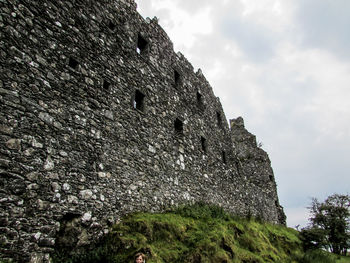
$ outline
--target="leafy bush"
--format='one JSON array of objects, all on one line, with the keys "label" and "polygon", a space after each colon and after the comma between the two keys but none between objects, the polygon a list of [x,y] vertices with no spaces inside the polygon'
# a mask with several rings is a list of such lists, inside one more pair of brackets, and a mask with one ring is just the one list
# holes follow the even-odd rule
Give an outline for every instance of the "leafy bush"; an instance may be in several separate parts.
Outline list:
[{"label": "leafy bush", "polygon": [[315,250],[309,250],[305,253],[303,259],[302,257],[301,263],[335,263],[335,257],[329,253],[325,251],[317,249],[313,249]]},{"label": "leafy bush", "polygon": [[208,205],[200,202],[192,205],[188,205],[180,206],[174,210],[169,212],[172,212],[179,215],[180,215],[184,217],[190,217],[196,219],[219,219],[228,220],[230,217],[230,215],[224,211],[224,209],[220,207],[212,205]]}]

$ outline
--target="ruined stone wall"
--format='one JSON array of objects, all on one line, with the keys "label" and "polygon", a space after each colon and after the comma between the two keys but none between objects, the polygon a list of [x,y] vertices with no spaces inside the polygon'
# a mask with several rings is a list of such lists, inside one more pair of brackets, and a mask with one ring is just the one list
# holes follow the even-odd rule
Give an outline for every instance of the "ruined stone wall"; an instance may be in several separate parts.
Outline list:
[{"label": "ruined stone wall", "polygon": [[57,1],[1,0],[0,5],[0,103],[1,107],[0,122],[0,252],[2,258],[14,258],[18,261],[46,262],[55,246],[82,246],[107,233],[109,225],[116,222],[121,216],[134,211],[161,211],[169,206],[200,201],[217,204],[236,214],[258,216],[275,223],[284,223],[283,212],[279,204],[273,174],[267,154],[250,142],[256,140],[243,140],[247,134],[241,119],[232,120],[230,130],[220,102],[199,69],[196,73],[183,55],[174,52],[172,43],[155,19],[144,19],[136,12],[136,4],[131,0],[102,1],[84,0]]}]

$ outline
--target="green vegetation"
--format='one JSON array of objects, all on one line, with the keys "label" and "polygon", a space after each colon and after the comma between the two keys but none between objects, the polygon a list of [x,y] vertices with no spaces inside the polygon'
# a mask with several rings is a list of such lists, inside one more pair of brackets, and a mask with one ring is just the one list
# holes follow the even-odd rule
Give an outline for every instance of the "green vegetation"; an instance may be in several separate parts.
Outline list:
[{"label": "green vegetation", "polygon": [[350,257],[348,256],[344,256],[336,255],[332,253],[321,250],[308,250],[303,257],[301,261],[303,263],[350,263]]},{"label": "green vegetation", "polygon": [[87,250],[83,253],[67,256],[64,251],[58,251],[54,256],[54,262],[82,262],[86,263],[133,262],[133,255],[137,252],[142,252],[148,256],[147,263],[156,263],[169,262],[174,263],[199,262],[262,263],[268,262],[289,263],[297,263],[350,262],[348,261],[336,261],[335,255],[318,250],[312,251],[305,254],[299,236],[299,232],[293,229],[261,222],[257,220],[236,218],[225,213],[221,208],[198,204],[197,205],[181,207],[173,211],[161,214],[141,213],[130,215],[122,220],[122,222],[114,226],[111,232],[101,244],[93,249]]},{"label": "green vegetation", "polygon": [[337,263],[350,263],[350,257],[349,256],[345,257],[346,256],[340,256],[342,257],[337,257],[336,262]]},{"label": "green vegetation", "polygon": [[350,195],[343,195],[335,194],[328,197],[324,202],[319,202],[315,197],[313,200],[310,208],[311,218],[309,219],[311,223],[309,227],[302,229],[301,234],[301,238],[306,249],[311,248],[323,248],[329,250],[335,254],[341,255],[346,255],[347,251],[350,247]]}]

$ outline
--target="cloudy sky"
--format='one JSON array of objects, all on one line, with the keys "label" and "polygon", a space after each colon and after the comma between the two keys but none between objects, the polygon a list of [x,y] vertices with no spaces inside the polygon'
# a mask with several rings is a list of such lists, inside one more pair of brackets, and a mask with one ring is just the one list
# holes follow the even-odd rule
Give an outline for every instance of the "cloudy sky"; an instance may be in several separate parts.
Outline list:
[{"label": "cloudy sky", "polygon": [[243,116],[246,128],[256,136],[270,156],[277,183],[280,202],[286,211],[288,227],[306,226],[308,215],[306,207],[310,205],[311,197],[316,197],[322,201],[333,193],[350,194],[350,103],[350,0],[160,0],[136,0],[139,12],[145,17],[156,17],[173,42],[175,51],[183,53],[196,69],[200,67],[222,103],[227,119]]}]

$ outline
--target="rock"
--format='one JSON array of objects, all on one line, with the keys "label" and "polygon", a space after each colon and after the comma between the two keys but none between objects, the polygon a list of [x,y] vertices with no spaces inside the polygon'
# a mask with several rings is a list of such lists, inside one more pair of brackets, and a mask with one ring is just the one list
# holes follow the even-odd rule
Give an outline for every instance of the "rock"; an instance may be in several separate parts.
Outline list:
[{"label": "rock", "polygon": [[68,201],[68,203],[73,204],[78,204],[79,202],[79,200],[76,196],[72,195],[68,195],[68,199],[67,197]]},{"label": "rock", "polygon": [[51,187],[52,191],[56,193],[60,191],[61,190],[61,186],[58,184],[60,183],[54,182],[52,184],[51,182]]},{"label": "rock", "polygon": [[84,190],[80,191],[80,195],[82,199],[87,200],[92,198],[93,194],[93,193],[92,191],[88,189],[89,190]]},{"label": "rock", "polygon": [[98,172],[98,177],[101,178],[110,178],[111,177],[111,173],[107,172]]},{"label": "rock", "polygon": [[36,242],[38,242],[38,241],[40,238],[42,234],[40,232],[36,232],[38,233],[33,234],[33,237]]},{"label": "rock", "polygon": [[64,183],[62,188],[63,190],[63,191],[67,192],[71,190],[71,186],[67,183]]},{"label": "rock", "polygon": [[0,125],[0,133],[2,133],[8,135],[12,135],[13,133],[13,128],[5,125]]},{"label": "rock", "polygon": [[39,142],[34,138],[32,140],[32,146],[36,148],[43,148],[43,144]]},{"label": "rock", "polygon": [[153,146],[149,145],[148,147],[148,151],[152,153],[156,153],[156,150]]},{"label": "rock", "polygon": [[7,148],[12,149],[10,150],[15,150],[20,151],[21,149],[21,140],[19,139],[9,139],[6,143]]},{"label": "rock", "polygon": [[84,212],[84,216],[83,214],[81,221],[82,220],[83,223],[86,223],[90,221],[92,217],[92,213],[90,211],[85,213]]},{"label": "rock", "polygon": [[54,169],[55,165],[50,156],[48,156],[44,164],[44,169],[49,171]]}]

